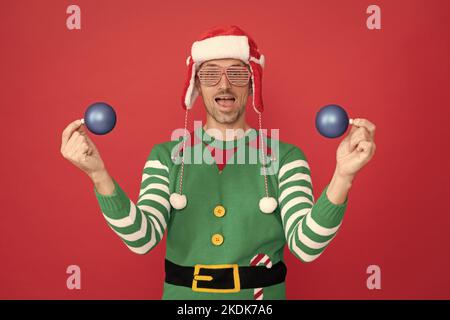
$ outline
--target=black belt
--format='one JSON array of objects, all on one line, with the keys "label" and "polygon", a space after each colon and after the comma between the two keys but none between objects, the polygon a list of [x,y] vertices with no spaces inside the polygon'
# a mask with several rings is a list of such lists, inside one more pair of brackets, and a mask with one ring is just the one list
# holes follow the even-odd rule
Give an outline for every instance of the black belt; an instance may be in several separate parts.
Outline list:
[{"label": "black belt", "polygon": [[225,293],[238,292],[242,289],[261,288],[281,283],[285,281],[287,270],[285,264],[281,261],[275,264],[270,268],[263,266],[239,266],[236,264],[212,265],[197,265],[193,267],[183,266],[178,265],[166,259],[165,262],[165,271],[166,273],[165,282],[171,284],[180,286],[191,287],[193,291],[206,292],[218,292]]}]

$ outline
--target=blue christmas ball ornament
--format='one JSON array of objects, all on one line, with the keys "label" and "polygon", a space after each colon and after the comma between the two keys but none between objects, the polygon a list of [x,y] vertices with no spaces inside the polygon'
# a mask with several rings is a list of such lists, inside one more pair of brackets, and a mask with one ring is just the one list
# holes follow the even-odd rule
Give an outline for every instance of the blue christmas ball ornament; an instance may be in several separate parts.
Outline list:
[{"label": "blue christmas ball ornament", "polygon": [[89,106],[85,112],[83,121],[87,128],[93,133],[99,135],[103,135],[108,133],[113,130],[116,124],[117,119],[116,114],[113,108],[109,105],[103,102],[98,102]]},{"label": "blue christmas ball ornament", "polygon": [[336,138],[342,136],[346,131],[349,125],[349,118],[347,113],[341,106],[332,104],[331,105],[327,105],[321,108],[317,114],[315,122],[316,127],[320,134],[328,138]]}]

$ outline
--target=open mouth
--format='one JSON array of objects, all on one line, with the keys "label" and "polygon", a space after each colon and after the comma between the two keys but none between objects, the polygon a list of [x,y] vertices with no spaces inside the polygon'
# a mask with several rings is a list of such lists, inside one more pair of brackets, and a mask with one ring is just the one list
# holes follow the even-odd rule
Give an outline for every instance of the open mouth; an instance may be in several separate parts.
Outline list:
[{"label": "open mouth", "polygon": [[232,96],[219,96],[215,98],[216,103],[221,106],[224,107],[232,107],[236,99]]}]

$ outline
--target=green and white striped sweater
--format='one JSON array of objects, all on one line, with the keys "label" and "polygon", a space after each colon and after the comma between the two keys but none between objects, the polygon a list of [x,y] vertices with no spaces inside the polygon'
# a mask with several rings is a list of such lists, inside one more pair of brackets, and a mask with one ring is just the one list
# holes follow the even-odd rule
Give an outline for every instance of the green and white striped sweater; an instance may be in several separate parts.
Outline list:
[{"label": "green and white striped sweater", "polygon": [[[260,158],[254,163],[236,164],[236,157],[241,150],[247,155],[260,151],[256,149],[258,142],[256,130],[252,129],[243,137],[234,141],[220,141],[210,137],[201,126],[194,134],[196,141],[186,149],[186,159],[183,178],[183,193],[187,196],[188,204],[184,209],[178,210],[171,208],[169,200],[170,194],[179,190],[180,165],[177,151],[181,141],[172,141],[155,145],[144,166],[139,197],[135,204],[115,181],[114,195],[104,196],[94,190],[102,212],[112,230],[119,236],[130,250],[138,254],[145,254],[158,244],[167,230],[166,258],[179,265],[192,266],[199,264],[236,264],[247,267],[256,253],[266,253],[274,264],[283,259],[283,250],[286,243],[293,254],[303,262],[310,262],[318,258],[335,236],[341,224],[348,200],[339,205],[331,203],[326,195],[327,186],[315,202],[314,198],[309,165],[303,152],[297,146],[279,141],[275,144],[267,136],[265,142],[267,146],[277,146],[278,157],[267,164],[271,157],[266,157],[266,164],[273,174],[267,175],[269,194],[277,197],[279,205],[273,214],[262,214],[259,208],[259,200],[265,193],[264,180],[261,174]],[[190,288],[164,283],[164,299],[253,299],[253,289],[246,289],[236,293],[211,293],[195,292]],[[285,283],[264,288],[264,299],[285,299]],[[222,150],[229,158],[223,168],[216,165],[214,157]],[[214,214],[214,209],[221,205],[225,210],[225,215],[219,217]],[[195,165],[194,159],[196,152],[202,152],[203,162]],[[212,240],[212,235],[222,235],[223,242],[219,245]]]}]

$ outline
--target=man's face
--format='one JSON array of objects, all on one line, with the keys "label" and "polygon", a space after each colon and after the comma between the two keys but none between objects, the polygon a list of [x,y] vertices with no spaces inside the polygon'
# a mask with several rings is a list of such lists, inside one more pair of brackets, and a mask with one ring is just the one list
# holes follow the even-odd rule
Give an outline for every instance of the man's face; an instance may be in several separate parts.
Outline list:
[{"label": "man's face", "polygon": [[[231,84],[228,80],[225,74],[223,74],[219,82],[213,86],[206,86],[201,84],[197,75],[196,80],[196,85],[203,99],[208,114],[216,121],[223,124],[231,124],[237,121],[245,112],[245,108],[249,94],[251,94],[251,80],[249,84],[244,86],[236,86]],[[203,67],[209,65],[216,65],[222,67],[226,67],[234,65],[246,66],[246,64],[239,60],[233,59],[219,59],[215,60],[210,60],[203,63],[199,70]],[[230,99],[222,99],[220,98],[232,98]]]}]

